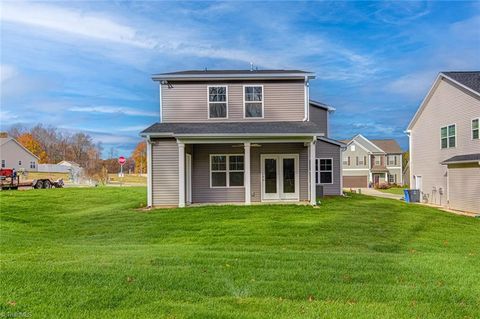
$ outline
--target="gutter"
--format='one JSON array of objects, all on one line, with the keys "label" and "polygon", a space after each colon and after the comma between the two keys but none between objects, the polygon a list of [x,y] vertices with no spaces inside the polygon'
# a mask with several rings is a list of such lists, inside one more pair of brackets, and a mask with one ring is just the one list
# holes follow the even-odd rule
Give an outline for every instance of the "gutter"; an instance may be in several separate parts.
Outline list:
[{"label": "gutter", "polygon": [[318,136],[322,137],[326,134],[322,133],[218,133],[192,134],[184,133],[176,134],[172,132],[156,133],[150,133],[141,133],[140,136],[145,138],[158,137],[214,137],[212,138],[219,137],[254,137],[307,137]]},{"label": "gutter", "polygon": [[247,74],[241,73],[239,74],[169,74],[156,74],[152,75],[152,80],[156,81],[169,80],[203,80],[207,79],[218,80],[224,80],[247,79],[305,79],[303,78],[314,79],[316,74],[312,73],[295,73],[287,74],[269,73],[255,74],[257,73]]}]

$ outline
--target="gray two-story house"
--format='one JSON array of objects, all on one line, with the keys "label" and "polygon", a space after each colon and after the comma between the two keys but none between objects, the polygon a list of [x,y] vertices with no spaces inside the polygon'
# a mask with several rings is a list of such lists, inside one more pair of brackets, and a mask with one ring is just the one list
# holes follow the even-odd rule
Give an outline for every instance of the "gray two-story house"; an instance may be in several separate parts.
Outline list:
[{"label": "gray two-story house", "polygon": [[148,184],[148,206],[174,206],[183,207],[190,204],[213,203],[235,203],[248,204],[266,202],[306,202],[315,206],[317,195],[340,195],[342,191],[341,168],[341,149],[343,144],[328,137],[329,115],[335,109],[320,102],[310,101],[309,82],[316,77],[313,73],[296,70],[208,70],[202,71],[184,71],[154,75],[153,80],[159,82],[161,120],[140,133],[147,140]]},{"label": "gray two-story house", "polygon": [[390,184],[403,185],[402,149],[394,139],[369,139],[359,134],[350,140],[341,141],[347,145],[343,153],[343,186],[351,188],[377,186],[381,184]]}]

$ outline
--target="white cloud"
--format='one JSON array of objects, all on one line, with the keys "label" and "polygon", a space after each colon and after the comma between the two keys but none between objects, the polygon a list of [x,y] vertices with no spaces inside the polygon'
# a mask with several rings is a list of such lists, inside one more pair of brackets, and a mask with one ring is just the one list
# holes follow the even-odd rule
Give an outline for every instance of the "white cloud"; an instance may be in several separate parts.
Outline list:
[{"label": "white cloud", "polygon": [[123,132],[139,132],[145,129],[151,125],[151,123],[150,123],[143,125],[131,126],[121,127],[117,129],[118,131]]},{"label": "white cloud", "polygon": [[75,106],[68,109],[68,111],[76,112],[93,113],[98,113],[113,114],[118,113],[131,116],[140,116],[159,117],[159,113],[154,112],[150,112],[132,108],[125,107],[107,106]]},{"label": "white cloud", "polygon": [[18,116],[14,114],[9,111],[0,110],[0,123],[2,123],[14,121],[19,119],[19,117]]},{"label": "white cloud", "polygon": [[430,86],[432,85],[436,75],[438,72],[431,70],[426,71],[418,72],[406,75],[398,78],[387,85],[387,90],[393,93],[403,95],[408,97],[417,99],[426,94]]},{"label": "white cloud", "polygon": [[155,45],[149,40],[140,38],[135,29],[116,22],[106,17],[96,14],[88,13],[73,9],[66,9],[55,6],[41,4],[18,2],[2,2],[1,20],[3,21],[24,24],[36,27],[41,27],[57,31],[95,39],[121,43],[146,48],[151,48]]}]

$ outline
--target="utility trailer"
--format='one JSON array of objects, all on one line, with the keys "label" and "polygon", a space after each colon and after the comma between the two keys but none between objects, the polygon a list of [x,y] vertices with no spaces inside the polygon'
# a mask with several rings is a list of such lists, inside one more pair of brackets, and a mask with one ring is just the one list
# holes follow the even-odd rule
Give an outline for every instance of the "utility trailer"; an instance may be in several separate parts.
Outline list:
[{"label": "utility trailer", "polygon": [[31,187],[35,189],[60,188],[62,188],[64,185],[63,179],[61,179],[54,181],[48,178],[35,179],[35,180],[20,182],[19,176],[15,173],[14,173],[13,169],[0,169],[0,190],[16,190],[20,187]]}]

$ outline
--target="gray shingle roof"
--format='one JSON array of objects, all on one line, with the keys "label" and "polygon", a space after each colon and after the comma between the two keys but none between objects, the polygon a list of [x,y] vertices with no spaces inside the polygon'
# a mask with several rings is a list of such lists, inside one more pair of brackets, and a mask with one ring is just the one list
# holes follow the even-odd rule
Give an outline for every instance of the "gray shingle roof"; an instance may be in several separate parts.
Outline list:
[{"label": "gray shingle roof", "polygon": [[156,123],[141,132],[143,136],[151,134],[194,135],[208,135],[212,134],[216,135],[225,134],[223,135],[260,134],[286,134],[299,135],[303,134],[308,135],[313,135],[322,134],[318,125],[312,122],[294,121],[288,122],[250,122],[206,123]]},{"label": "gray shingle roof", "polygon": [[460,83],[473,90],[479,93],[480,93],[480,71],[471,71],[459,72],[455,72],[451,71],[453,72],[443,72],[441,73]]},{"label": "gray shingle roof", "polygon": [[304,74],[311,73],[306,71],[298,70],[286,70],[282,69],[276,70],[254,70],[240,69],[234,70],[230,69],[220,70],[205,70],[188,70],[172,72],[161,73],[157,75],[192,75],[215,74],[272,74],[270,73],[287,74],[291,73],[295,74],[300,73],[306,73]]},{"label": "gray shingle roof", "polygon": [[477,154],[470,154],[460,155],[454,156],[442,162],[442,164],[462,163],[476,162],[480,162],[480,153],[475,153]]}]

